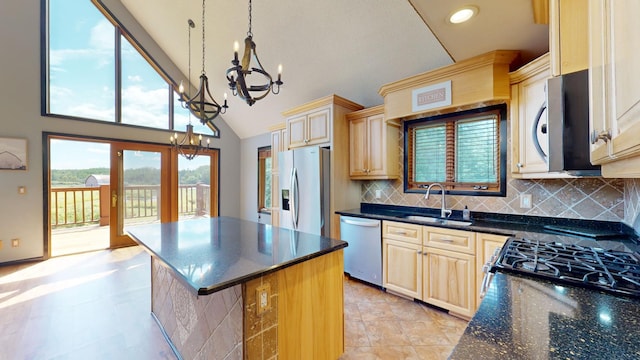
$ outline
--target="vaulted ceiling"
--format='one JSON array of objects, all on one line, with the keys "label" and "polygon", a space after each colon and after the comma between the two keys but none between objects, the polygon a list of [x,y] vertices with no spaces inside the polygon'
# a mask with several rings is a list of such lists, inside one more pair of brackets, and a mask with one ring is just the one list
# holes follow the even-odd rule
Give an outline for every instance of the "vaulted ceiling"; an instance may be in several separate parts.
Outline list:
[{"label": "vaulted ceiling", "polygon": [[[241,139],[268,132],[270,126],[283,122],[282,111],[321,97],[334,93],[368,107],[384,103],[378,91],[382,85],[496,49],[514,49],[522,51],[522,61],[526,62],[548,51],[548,26],[534,23],[532,0],[471,0],[480,10],[477,16],[467,23],[453,26],[445,18],[455,9],[470,2],[463,0],[276,0],[254,0],[252,15],[252,30],[260,59],[266,70],[275,75],[278,64],[282,63],[284,84],[279,95],[270,95],[250,107],[238,98],[229,96],[229,110],[222,117]],[[197,26],[192,32],[192,82],[197,82],[201,67],[201,30],[202,0],[120,0],[184,74],[188,73],[187,21],[192,18]],[[233,56],[233,43],[245,39],[248,28],[248,1],[206,0],[206,70],[213,96],[219,101],[228,90],[225,73]]]}]

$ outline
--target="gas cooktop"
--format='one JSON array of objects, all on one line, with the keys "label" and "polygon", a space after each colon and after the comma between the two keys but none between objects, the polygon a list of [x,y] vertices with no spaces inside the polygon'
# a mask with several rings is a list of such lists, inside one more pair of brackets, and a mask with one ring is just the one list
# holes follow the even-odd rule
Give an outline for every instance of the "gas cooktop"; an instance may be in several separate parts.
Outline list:
[{"label": "gas cooktop", "polygon": [[529,275],[567,284],[598,289],[613,293],[629,295],[640,298],[640,259],[636,253],[613,250],[607,250],[602,248],[555,242],[514,238],[510,238],[502,248],[493,266],[492,271],[498,270]]}]

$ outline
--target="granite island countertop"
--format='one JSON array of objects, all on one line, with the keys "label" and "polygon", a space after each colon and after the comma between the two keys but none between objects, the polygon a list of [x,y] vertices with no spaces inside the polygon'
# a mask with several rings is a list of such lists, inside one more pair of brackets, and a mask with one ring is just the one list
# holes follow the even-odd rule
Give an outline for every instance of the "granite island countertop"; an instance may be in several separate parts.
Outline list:
[{"label": "granite island countertop", "polygon": [[623,296],[617,296],[589,289],[555,284],[548,281],[498,272],[494,277],[488,292],[451,355],[450,360],[471,359],[640,359],[640,299]]},{"label": "granite island countertop", "polygon": [[206,295],[253,279],[346,247],[346,242],[325,237],[229,217],[214,217],[164,223],[129,226],[124,230],[149,253],[175,272],[178,278],[200,295]]}]

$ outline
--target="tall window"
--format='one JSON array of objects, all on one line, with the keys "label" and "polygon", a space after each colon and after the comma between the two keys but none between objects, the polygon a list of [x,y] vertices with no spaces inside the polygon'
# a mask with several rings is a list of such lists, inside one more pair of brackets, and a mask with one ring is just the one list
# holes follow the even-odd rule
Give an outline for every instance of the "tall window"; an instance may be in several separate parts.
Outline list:
[{"label": "tall window", "polygon": [[272,165],[271,158],[271,146],[267,147],[262,147],[258,149],[258,212],[270,212],[271,206],[271,169]]},{"label": "tall window", "polygon": [[[190,120],[187,111],[181,107],[172,82],[158,64],[154,62],[123,28],[110,22],[90,0],[42,0],[46,7],[46,36],[44,50],[45,55],[46,85],[44,89],[43,114],[71,118],[103,121],[161,129],[172,129],[183,131]],[[195,132],[207,134],[213,130],[215,136],[219,136],[219,129],[210,129],[197,121],[191,121]]]},{"label": "tall window", "polygon": [[409,121],[405,122],[405,152],[406,156],[405,173],[405,192],[422,192],[431,183],[440,182],[451,194],[462,194],[506,196],[506,105],[497,105],[491,107]]}]

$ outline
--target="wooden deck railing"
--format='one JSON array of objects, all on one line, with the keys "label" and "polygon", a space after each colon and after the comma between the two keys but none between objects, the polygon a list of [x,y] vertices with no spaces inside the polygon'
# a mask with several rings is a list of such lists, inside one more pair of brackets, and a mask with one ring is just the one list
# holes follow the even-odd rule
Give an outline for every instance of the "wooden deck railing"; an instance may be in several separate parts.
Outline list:
[{"label": "wooden deck railing", "polygon": [[[109,224],[109,207],[110,195],[109,186],[104,185],[100,187],[75,187],[51,188],[51,228],[96,224],[105,225]],[[160,186],[151,185],[149,186],[127,186],[124,190],[125,203],[124,213],[125,219],[146,218],[159,220],[159,202]],[[210,214],[210,186],[203,184],[179,185],[178,198],[178,211],[181,216],[201,216]]]}]

